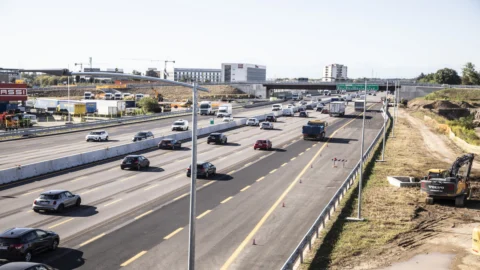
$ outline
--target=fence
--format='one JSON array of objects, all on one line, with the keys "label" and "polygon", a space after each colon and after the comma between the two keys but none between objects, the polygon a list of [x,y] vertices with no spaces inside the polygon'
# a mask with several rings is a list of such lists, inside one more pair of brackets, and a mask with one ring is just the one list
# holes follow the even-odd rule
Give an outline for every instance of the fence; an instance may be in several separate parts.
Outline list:
[{"label": "fence", "polygon": [[[321,231],[325,228],[326,222],[328,222],[348,190],[354,183],[359,173],[361,168],[359,160],[346,179],[320,214],[306,234],[282,267],[281,269],[284,270],[297,269],[304,261],[304,257],[307,252],[311,251],[315,240],[317,239]],[[373,155],[376,144],[381,141],[385,126],[381,128],[374,140],[364,154],[363,159],[364,161]],[[388,118],[391,118],[389,112],[387,111]]]}]

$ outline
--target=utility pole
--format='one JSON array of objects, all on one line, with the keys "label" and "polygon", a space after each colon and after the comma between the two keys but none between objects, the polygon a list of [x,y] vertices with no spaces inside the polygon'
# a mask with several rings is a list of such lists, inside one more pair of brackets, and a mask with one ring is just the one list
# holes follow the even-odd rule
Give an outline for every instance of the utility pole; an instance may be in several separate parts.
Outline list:
[{"label": "utility pole", "polygon": [[[388,102],[386,96],[383,104],[384,110],[384,115],[381,115],[384,117],[383,130],[383,139],[382,154],[382,158],[381,160],[377,160],[377,162],[383,162],[385,161],[384,157],[385,153],[386,133],[386,124],[387,122],[386,111],[388,108]],[[388,89],[389,83],[387,79],[386,91],[387,97],[388,93]]]},{"label": "utility pole", "polygon": [[197,112],[198,108],[197,99],[197,84],[194,80],[193,85],[193,92],[192,96],[193,101],[192,120],[193,124],[192,129],[192,145],[191,150],[192,154],[191,163],[191,168],[190,170],[191,174],[190,197],[190,212],[189,233],[188,266],[189,270],[195,270],[195,230],[196,208],[196,189],[197,167]]}]

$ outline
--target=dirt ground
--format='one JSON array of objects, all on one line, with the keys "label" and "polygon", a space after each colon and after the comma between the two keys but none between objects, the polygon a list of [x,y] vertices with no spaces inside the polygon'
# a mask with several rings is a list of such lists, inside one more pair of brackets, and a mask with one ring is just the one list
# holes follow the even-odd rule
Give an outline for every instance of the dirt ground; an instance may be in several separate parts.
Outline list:
[{"label": "dirt ground", "polygon": [[[433,269],[421,264],[417,256],[423,254],[422,260],[438,261],[439,258],[450,256],[454,259],[448,259],[443,268],[434,268],[439,269],[470,270],[480,269],[480,256],[474,255],[471,251],[473,228],[480,226],[480,185],[478,181],[480,177],[480,163],[477,159],[474,164],[473,176],[473,196],[465,208],[455,208],[453,201],[443,201],[437,202],[433,205],[426,205],[419,194],[415,196],[419,199],[411,202],[414,206],[413,220],[413,228],[396,236],[385,245],[380,248],[369,249],[356,256],[352,256],[330,265],[332,269],[412,269]],[[419,131],[423,139],[425,155],[432,157],[437,157],[438,164],[450,164],[463,152],[445,136],[433,133],[418,119],[409,115],[405,111],[400,110],[399,121],[405,120],[415,130]],[[403,262],[401,268],[393,267],[400,262]]]}]

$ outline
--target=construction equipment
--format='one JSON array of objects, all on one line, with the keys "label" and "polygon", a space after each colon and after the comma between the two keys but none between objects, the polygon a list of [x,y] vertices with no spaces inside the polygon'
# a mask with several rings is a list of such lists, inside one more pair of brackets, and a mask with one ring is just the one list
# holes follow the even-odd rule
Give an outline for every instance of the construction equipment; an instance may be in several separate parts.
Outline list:
[{"label": "construction equipment", "polygon": [[1,114],[0,115],[0,126],[1,128],[7,130],[5,131],[14,130],[18,130],[19,124],[18,118],[13,111],[9,111]]},{"label": "construction equipment", "polygon": [[163,102],[164,100],[163,96],[161,95],[163,94],[158,93],[158,92],[157,90],[152,88],[154,90],[155,94],[155,98],[157,101],[158,102]]},{"label": "construction equipment", "polygon": [[[429,170],[428,176],[421,180],[421,191],[427,193],[426,204],[433,204],[435,199],[448,199],[455,200],[455,204],[457,207],[461,207],[465,205],[467,198],[471,196],[471,191],[469,178],[474,158],[474,154],[465,154],[464,156],[458,157],[449,170],[441,169],[433,169]],[[465,169],[462,173],[461,168],[465,165]]]}]

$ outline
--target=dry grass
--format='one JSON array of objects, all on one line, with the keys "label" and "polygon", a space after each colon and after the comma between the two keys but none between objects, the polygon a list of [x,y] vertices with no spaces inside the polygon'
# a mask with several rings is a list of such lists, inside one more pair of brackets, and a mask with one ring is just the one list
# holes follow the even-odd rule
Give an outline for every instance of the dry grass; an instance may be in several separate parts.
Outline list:
[{"label": "dry grass", "polygon": [[480,89],[445,89],[437,91],[436,91],[429,94],[424,97],[425,100],[440,100],[463,101],[476,101],[480,100]]},{"label": "dry grass", "polygon": [[[409,231],[415,224],[416,203],[422,199],[418,189],[401,189],[389,185],[386,179],[387,176],[413,176],[419,178],[426,174],[427,170],[434,167],[447,168],[449,164],[439,162],[433,157],[429,156],[420,132],[412,128],[406,119],[398,119],[398,124],[395,128],[395,138],[387,138],[385,158],[388,162],[380,163],[370,162],[366,168],[364,189],[363,190],[362,215],[366,218],[366,222],[346,222],[345,217],[357,215],[357,188],[351,189],[343,201],[341,210],[329,225],[323,236],[316,242],[317,253],[310,263],[304,265],[302,269],[343,269],[352,267],[359,264],[355,260],[356,256],[366,253],[381,253],[382,247],[400,234]],[[372,159],[377,159],[381,148],[380,146]]]}]

